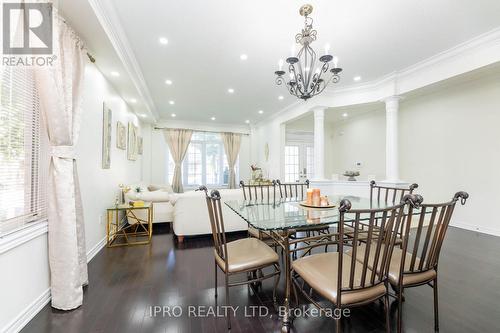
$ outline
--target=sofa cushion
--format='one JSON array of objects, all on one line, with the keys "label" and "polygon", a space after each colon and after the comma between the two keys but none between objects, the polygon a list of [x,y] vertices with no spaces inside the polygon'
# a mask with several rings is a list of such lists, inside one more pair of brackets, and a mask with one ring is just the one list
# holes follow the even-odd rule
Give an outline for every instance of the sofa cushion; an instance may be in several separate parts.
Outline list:
[{"label": "sofa cushion", "polygon": [[166,183],[167,184],[152,184],[147,187],[148,190],[152,192],[155,191],[161,190],[165,191],[169,193],[174,193],[173,189],[170,184]]}]

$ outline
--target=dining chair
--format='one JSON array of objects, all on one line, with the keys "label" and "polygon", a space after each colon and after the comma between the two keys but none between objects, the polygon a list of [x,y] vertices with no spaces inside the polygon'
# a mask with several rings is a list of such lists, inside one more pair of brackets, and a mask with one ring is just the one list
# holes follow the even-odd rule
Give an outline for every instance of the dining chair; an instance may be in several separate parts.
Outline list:
[{"label": "dining chair", "polygon": [[[313,291],[332,303],[338,309],[350,308],[359,306],[383,299],[385,312],[386,330],[390,332],[389,312],[388,275],[390,259],[395,245],[396,235],[395,231],[400,224],[412,219],[403,219],[406,208],[411,213],[413,209],[413,195],[409,195],[400,203],[390,207],[371,209],[353,209],[350,201],[344,198],[339,205],[339,213],[338,232],[340,241],[338,243],[338,252],[331,252],[314,254],[295,260],[292,264],[292,279],[297,302],[298,302],[297,289],[310,302],[327,313],[326,309],[317,301],[313,297]],[[344,227],[347,221],[353,222],[354,227],[353,236],[355,241],[345,242]],[[359,236],[361,223],[368,225],[366,243],[357,242]],[[359,262],[358,254],[360,246],[366,246],[374,251],[367,250]],[[335,316],[336,326],[336,331],[341,333],[341,316]],[[375,222],[379,219],[378,233],[375,232]],[[380,267],[379,272],[368,267]],[[350,254],[346,253],[344,247],[350,248]],[[310,287],[309,293],[305,289],[306,285]]]},{"label": "dining chair", "polygon": [[[403,200],[404,196],[408,194],[413,194],[414,190],[418,188],[418,184],[414,183],[407,187],[389,186],[377,185],[373,179],[370,183],[370,202],[373,208],[379,205],[393,205],[399,203]],[[353,232],[353,227],[346,224],[345,228],[347,236],[350,237]],[[402,237],[401,239],[402,231],[397,229],[398,237],[396,241],[397,246],[402,244]],[[358,240],[361,242],[366,242],[366,232],[361,233]],[[361,229],[366,231],[366,226],[362,222],[360,225]],[[378,225],[378,221],[376,221],[375,225]]]},{"label": "dining chair", "polygon": [[[303,182],[294,182],[282,183],[279,179],[275,181],[278,188],[279,192],[280,199],[293,199],[302,201],[306,199],[310,183],[307,179]],[[300,228],[295,231],[299,232],[303,232],[306,238],[317,233],[320,234],[329,234],[329,226],[311,226],[306,228]],[[291,239],[300,239],[296,232],[290,236]],[[293,257],[297,259],[297,253],[293,252]],[[325,245],[325,253],[328,249],[328,245]],[[294,247],[297,248],[297,243],[295,243]]]},{"label": "dining chair", "polygon": [[[243,192],[244,200],[259,202],[275,203],[276,197],[276,181],[273,180],[270,184],[246,184],[241,180],[239,184]],[[271,236],[267,233],[249,226],[248,231],[249,236],[257,238],[268,242],[272,242]]]},{"label": "dining chair", "polygon": [[434,300],[434,327],[437,333],[439,329],[438,290],[438,265],[440,253],[445,236],[457,202],[460,200],[461,204],[464,205],[469,196],[467,192],[460,191],[455,194],[450,202],[435,204],[421,204],[418,220],[418,225],[415,232],[415,238],[410,240],[409,235],[410,228],[406,228],[403,238],[402,250],[398,249],[394,252],[389,269],[389,281],[393,289],[396,291],[398,303],[398,332],[402,332],[402,312],[403,290],[407,288],[415,287],[423,285],[428,285],[433,288]]},{"label": "dining chair", "polygon": [[307,189],[309,189],[309,180],[305,180],[304,182],[296,182],[282,183],[278,178],[275,182],[279,190],[280,198],[282,199],[295,198],[299,200],[305,200],[307,193]]},{"label": "dining chair", "polygon": [[[415,205],[420,210],[412,218],[419,223],[415,228],[411,228],[411,223],[405,223],[403,229],[403,240],[401,248],[395,248],[390,262],[388,276],[390,285],[396,293],[395,297],[398,301],[398,332],[402,332],[402,315],[403,291],[407,288],[428,285],[433,288],[434,296],[434,321],[435,331],[439,331],[438,296],[438,264],[440,252],[445,236],[448,227],[454,211],[456,203],[460,200],[461,204],[464,205],[469,196],[467,192],[456,192],[451,201],[437,204],[424,204],[421,196],[417,195]],[[357,254],[357,258],[361,260],[365,248],[370,247],[366,243]],[[410,229],[414,230],[414,237],[410,238]]]},{"label": "dining chair", "polygon": [[[229,242],[227,240],[224,225],[220,193],[216,190],[211,190],[210,196],[205,186],[201,186],[197,189],[205,192],[214,245],[215,289],[215,296],[217,299],[217,272],[219,267],[225,275],[225,288],[226,306],[230,306],[229,291],[229,287],[254,284],[259,283],[266,279],[274,277],[273,300],[276,305],[276,289],[280,278],[279,257],[274,250],[273,250],[261,240],[254,238],[245,238]],[[229,277],[235,275],[241,275],[246,273],[248,279],[229,283]],[[273,271],[265,275],[262,270],[269,267],[273,268]],[[228,329],[231,329],[230,313],[228,313],[227,318]],[[256,272],[261,272],[260,277]]]},{"label": "dining chair", "polygon": [[414,190],[418,188],[418,184],[414,183],[406,187],[389,186],[377,185],[375,181],[371,179],[370,184],[370,201],[374,202],[375,199],[377,202],[394,203],[400,203],[406,194],[413,194]]}]

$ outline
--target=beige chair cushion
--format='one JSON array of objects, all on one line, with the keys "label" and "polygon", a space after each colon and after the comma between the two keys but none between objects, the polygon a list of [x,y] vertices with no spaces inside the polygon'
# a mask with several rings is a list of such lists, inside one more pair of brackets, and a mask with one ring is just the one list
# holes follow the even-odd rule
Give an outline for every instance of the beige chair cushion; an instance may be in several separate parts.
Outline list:
[{"label": "beige chair cushion", "polygon": [[[397,287],[399,283],[399,274],[401,262],[402,250],[399,248],[394,248],[389,268],[389,281],[393,286]],[[437,274],[435,270],[431,269],[423,272],[413,273],[408,273],[403,275],[403,286],[422,283],[429,281],[435,278]],[[366,245],[362,244],[357,249],[356,257],[361,263],[364,259]],[[373,256],[375,255],[376,245],[372,243],[369,258],[368,268],[373,269]],[[409,270],[410,268],[412,254],[407,252],[405,260],[405,270]],[[420,260],[417,256],[415,263],[415,267],[418,267]],[[347,253],[351,254],[353,249],[350,249]],[[376,270],[380,272],[380,269]]]},{"label": "beige chair cushion", "polygon": [[[353,238],[354,232],[354,228],[350,226],[346,225],[344,227],[344,234],[348,234],[348,238],[349,237]],[[367,226],[364,233],[358,234],[358,240],[364,242],[362,241],[366,241],[368,238],[368,228]],[[395,243],[397,245],[403,244],[402,243],[402,239],[400,238],[396,238]],[[372,237],[372,238],[378,236],[378,232],[376,231],[374,231]]]},{"label": "beige chair cushion", "polygon": [[[255,268],[256,269],[260,267],[270,265],[279,261],[278,255],[270,247],[260,240],[255,238],[245,238],[227,243],[228,261],[228,272],[233,273],[245,271]],[[214,249],[215,258],[220,268],[225,270],[225,264],[224,259],[219,256]]]},{"label": "beige chair cushion", "polygon": [[[337,303],[337,283],[338,275],[337,270],[339,257],[337,252],[329,252],[327,253],[316,254],[301,258],[293,262],[292,267],[306,283],[319,293],[320,295],[334,303]],[[358,291],[346,291],[342,293],[341,300],[342,305],[354,304],[372,300],[384,295],[386,291],[384,284],[380,284]],[[342,286],[347,288],[349,284],[351,256],[344,254],[343,259]],[[361,265],[356,265],[355,270],[355,279],[354,288],[359,287],[361,278],[362,270]],[[367,270],[367,277],[371,275],[371,270]]]}]

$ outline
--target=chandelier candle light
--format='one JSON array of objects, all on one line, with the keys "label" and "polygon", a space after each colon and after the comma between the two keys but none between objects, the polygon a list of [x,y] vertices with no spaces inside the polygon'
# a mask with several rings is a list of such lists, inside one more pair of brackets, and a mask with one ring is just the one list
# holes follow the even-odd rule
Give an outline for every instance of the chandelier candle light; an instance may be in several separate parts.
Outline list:
[{"label": "chandelier candle light", "polygon": [[[287,73],[282,69],[284,64],[283,60],[278,61],[279,70],[275,71],[277,86],[285,83],[290,94],[295,96],[301,99],[306,100],[321,93],[330,82],[336,83],[340,80],[339,73],[343,70],[337,66],[337,62],[332,55],[328,54],[329,46],[325,46],[325,54],[320,57],[318,67],[316,67],[316,53],[309,44],[316,40],[317,31],[312,28],[313,19],[309,17],[313,9],[312,5],[307,4],[300,7],[299,14],[305,18],[305,25],[301,32],[295,36],[295,42],[302,46],[296,56],[287,57],[286,61],[290,77],[288,82],[284,76]],[[333,66],[329,67],[333,59]]]}]

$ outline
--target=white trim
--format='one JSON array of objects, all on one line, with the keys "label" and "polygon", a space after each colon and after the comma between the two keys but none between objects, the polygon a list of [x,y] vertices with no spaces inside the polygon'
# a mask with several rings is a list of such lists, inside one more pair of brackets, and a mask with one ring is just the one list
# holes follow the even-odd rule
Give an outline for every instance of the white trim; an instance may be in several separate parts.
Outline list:
[{"label": "white trim", "polygon": [[410,66],[402,70],[393,72],[371,81],[365,83],[338,88],[332,86],[306,104],[297,101],[261,119],[256,126],[268,123],[272,120],[278,120],[284,122],[298,118],[318,107],[339,107],[369,103],[378,102],[389,96],[403,94],[452,78],[495,63],[500,62],[500,27],[492,30]]},{"label": "white trim", "polygon": [[451,226],[467,230],[490,235],[495,236],[500,236],[500,229],[492,228],[485,227],[477,225],[465,223],[462,221],[457,221],[450,223],[450,227]]},{"label": "white trim", "polygon": [[119,20],[116,10],[110,1],[92,0],[88,1],[98,20],[110,41],[116,53],[129,75],[132,82],[136,88],[141,98],[145,103],[147,109],[153,117],[155,121],[159,118],[155,105],[146,82],[131,46]]},{"label": "white trim", "polygon": [[15,333],[19,332],[40,312],[43,308],[46,305],[50,302],[51,296],[50,288],[48,288],[36,299],[30,304],[16,317],[4,327],[3,326],[2,332],[7,333]]},{"label": "white trim", "polygon": [[[8,333],[16,333],[21,331],[43,308],[46,305],[50,302],[51,298],[51,289],[49,288],[30,304],[17,316],[2,329],[1,332]],[[98,243],[87,252],[87,264],[105,247],[106,243],[106,236],[104,236]],[[23,239],[23,242],[11,247],[12,248],[38,236],[32,236],[36,233],[31,229],[31,235],[32,237],[28,239]],[[36,223],[42,225],[44,224],[47,230],[47,222]],[[48,231],[46,230],[45,231],[37,234],[40,235]],[[14,235],[18,233],[17,232],[12,234]],[[22,239],[19,236],[18,239]]]},{"label": "white trim", "polygon": [[205,131],[224,132],[228,132],[246,134],[250,135],[250,127],[247,125],[240,125],[220,123],[213,123],[193,121],[171,120],[166,121],[162,120],[157,123],[156,127],[178,128],[181,129],[190,129],[194,131]]},{"label": "white trim", "polygon": [[105,247],[107,238],[105,235],[104,237],[87,252],[87,263],[88,263]]},{"label": "white trim", "polygon": [[48,232],[48,226],[47,219],[39,222],[32,222],[32,224],[15,231],[7,235],[0,237],[0,255],[35,238]]}]

